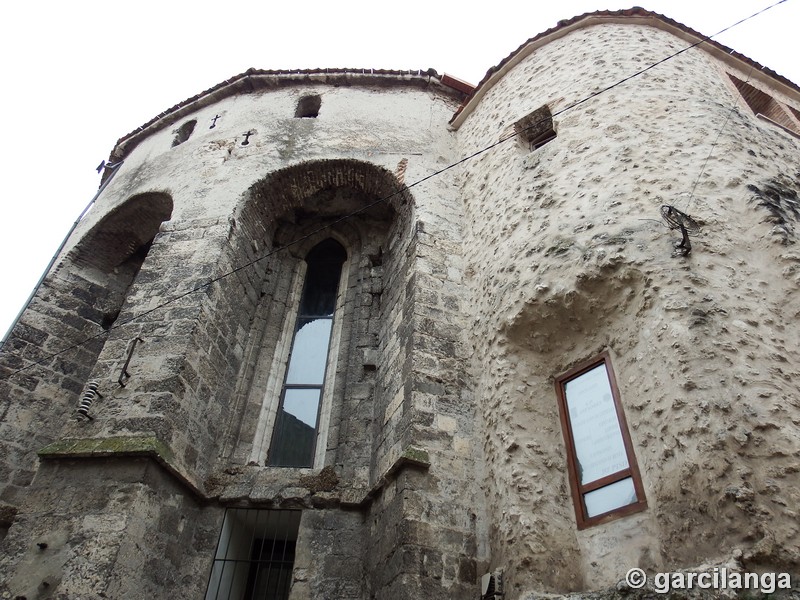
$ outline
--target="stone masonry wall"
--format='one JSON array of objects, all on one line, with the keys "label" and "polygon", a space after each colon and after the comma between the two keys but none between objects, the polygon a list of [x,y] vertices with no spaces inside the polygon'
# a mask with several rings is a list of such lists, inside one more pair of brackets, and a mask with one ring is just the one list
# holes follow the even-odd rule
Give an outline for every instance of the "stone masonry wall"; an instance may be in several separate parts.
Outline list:
[{"label": "stone masonry wall", "polygon": [[172,207],[171,200],[163,195],[133,197],[124,210],[112,211],[91,229],[82,241],[46,278],[0,353],[0,394],[3,417],[0,421],[2,457],[0,484],[0,500],[14,507],[35,472],[35,451],[54,440],[63,423],[73,418],[85,384],[109,335],[109,329],[123,309],[130,287],[138,273],[151,241],[162,221],[168,218]]},{"label": "stone masonry wall", "polygon": [[0,593],[12,598],[40,599],[57,597],[132,600],[143,597],[201,597],[208,577],[208,557],[213,555],[221,523],[221,510],[202,507],[177,486],[173,478],[147,459],[121,460],[94,459],[75,461],[49,461],[42,464],[35,482],[29,489],[16,523],[4,543],[4,551],[0,556]]},{"label": "stone masonry wall", "polygon": [[[135,481],[123,473],[137,465],[174,482],[170,488],[156,478],[147,480],[150,490],[120,484],[124,499],[115,510],[124,521],[97,525],[107,544],[102,571],[120,586],[117,598],[138,587],[155,597],[173,597],[173,581],[146,558],[164,550],[153,534],[159,530],[152,502],[176,507],[183,529],[164,535],[164,544],[192,543],[192,559],[175,565],[188,595],[201,595],[214,553],[208,526],[219,527],[224,506],[303,508],[295,597],[402,597],[433,582],[444,590],[474,590],[474,518],[466,512],[471,496],[455,492],[455,481],[464,471],[448,472],[461,455],[471,456],[472,450],[453,441],[454,419],[435,422],[430,397],[438,391],[420,387],[434,376],[435,365],[419,366],[416,345],[430,345],[429,356],[454,364],[462,351],[451,323],[458,310],[454,289],[416,305],[415,264],[430,255],[430,268],[446,270],[456,286],[461,265],[428,242],[418,248],[415,236],[427,230],[414,216],[457,207],[456,187],[450,182],[435,193],[424,193],[424,210],[402,188],[402,170],[419,177],[453,160],[454,138],[445,125],[456,103],[433,89],[329,86],[304,81],[300,86],[229,97],[139,141],[73,237],[79,241],[105,216],[140,194],[167,194],[175,204],[170,220],[163,224],[125,299],[125,306],[93,364],[91,376],[100,380],[103,397],[92,405],[92,421],[69,421],[55,431],[43,459],[56,468],[40,468],[36,482],[45,495],[64,491],[63,505],[47,527],[65,532],[65,557],[47,594],[71,592],[65,575],[94,551],[70,543],[82,507],[72,494],[73,484],[57,470],[75,460],[76,483],[91,477],[102,455],[121,467],[107,470],[108,480]],[[389,204],[399,216],[393,222],[367,215],[335,234],[357,238],[343,316],[354,320],[342,326],[341,374],[337,376],[323,462],[314,469],[270,469],[248,460],[253,411],[247,383],[262,378],[258,356],[276,335],[283,308],[262,310],[266,285],[277,284],[265,294],[279,301],[295,269],[273,259],[255,260],[276,246],[347,213],[330,190],[366,194],[360,203],[398,191]],[[2,564],[11,592],[18,594],[38,569],[28,559],[39,531],[32,524],[47,508],[34,502],[22,504],[7,537],[10,550]],[[380,514],[385,518],[426,522],[425,535],[364,528],[366,514]],[[323,103],[317,119],[295,119],[293,110],[300,96],[319,93]],[[405,490],[399,512],[390,515],[376,501],[395,480]],[[377,538],[396,556],[390,568],[367,571]],[[455,367],[441,384],[443,401],[454,406],[464,369]],[[403,393],[403,407],[386,431],[374,425],[392,403],[389,389]],[[135,337],[141,339],[132,358],[125,388],[114,383],[127,350]],[[177,129],[188,119],[198,120],[191,136],[175,145]],[[435,558],[429,581],[414,561],[424,554]],[[448,227],[444,250],[457,252],[458,228]],[[332,531],[351,531],[352,548],[340,548]],[[192,495],[210,506],[199,521]],[[207,281],[253,261],[251,265],[206,286]],[[457,517],[434,508],[454,501]],[[99,498],[103,491],[84,484],[88,495]],[[87,598],[108,592],[104,589],[84,589]],[[121,557],[145,568],[131,571]],[[450,539],[444,552],[435,550],[444,538]],[[380,581],[394,581],[391,593]],[[77,251],[72,240],[64,253]]]},{"label": "stone masonry wall", "polygon": [[[650,571],[692,567],[708,560],[724,561],[741,548],[744,568],[800,571],[797,516],[800,407],[796,384],[800,345],[792,320],[798,311],[796,228],[797,161],[800,140],[753,115],[733,90],[723,66],[697,48],[558,116],[560,109],[688,45],[656,27],[604,24],[578,30],[535,51],[491,89],[458,132],[464,155],[495,142],[508,126],[546,103],[555,115],[557,138],[532,153],[511,140],[465,165],[462,175],[467,225],[465,243],[471,314],[468,327],[474,358],[472,362],[488,475],[485,481],[493,568],[505,570],[508,598],[523,598],[529,592],[597,589],[615,584],[634,565]],[[610,351],[649,507],[645,512],[581,531],[576,530],[553,378],[605,349]],[[658,213],[662,204],[672,204],[704,225],[685,258],[673,250],[681,235],[666,228]]]}]

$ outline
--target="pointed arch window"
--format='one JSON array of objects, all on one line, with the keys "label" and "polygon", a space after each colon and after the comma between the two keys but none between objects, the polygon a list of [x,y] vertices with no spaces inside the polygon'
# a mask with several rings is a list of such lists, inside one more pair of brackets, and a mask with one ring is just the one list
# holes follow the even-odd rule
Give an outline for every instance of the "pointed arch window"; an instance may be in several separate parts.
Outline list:
[{"label": "pointed arch window", "polygon": [[320,413],[338,293],[338,287],[343,265],[347,258],[346,250],[334,239],[327,239],[314,247],[306,257],[307,269],[282,390],[267,462],[268,466],[291,467],[313,467],[319,429]]}]

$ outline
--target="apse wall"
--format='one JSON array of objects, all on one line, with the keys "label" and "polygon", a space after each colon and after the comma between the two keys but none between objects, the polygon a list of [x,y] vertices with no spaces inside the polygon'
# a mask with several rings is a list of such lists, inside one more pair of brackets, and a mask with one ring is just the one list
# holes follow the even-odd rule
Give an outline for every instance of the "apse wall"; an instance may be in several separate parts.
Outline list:
[{"label": "apse wall", "polygon": [[[36,491],[18,502],[1,567],[15,574],[14,589],[41,576],[34,541],[46,534],[53,540],[49,585],[74,595],[138,598],[142,589],[159,590],[163,597],[204,594],[226,506],[302,510],[293,597],[399,597],[433,584],[457,596],[476,586],[475,490],[463,484],[475,470],[471,405],[464,402],[464,354],[460,344],[461,208],[452,172],[411,193],[404,186],[456,161],[454,136],[446,122],[464,96],[428,73],[324,73],[245,75],[172,109],[118,142],[111,159],[122,162],[65,250],[67,256],[83,256],[80,243],[131,197],[170,198],[171,218],[160,225],[144,262],[127,290],[121,312],[82,380],[97,379],[102,396],[91,405],[90,419],[74,419],[80,391],[57,399],[62,418],[44,443],[27,447],[28,463],[42,460]],[[333,339],[338,349],[333,406],[325,417],[326,438],[312,468],[271,469],[254,448],[260,404],[276,400],[269,392],[270,345],[281,342],[302,284],[304,253],[329,234],[348,252],[339,303],[344,318]],[[52,496],[59,495],[58,516],[50,518]],[[28,423],[7,422],[21,437]],[[94,552],[98,559],[86,566],[75,565]],[[110,498],[106,487],[116,480],[119,490]],[[147,515],[131,528],[130,515]],[[421,559],[429,566],[424,575],[416,566]],[[291,241],[285,255],[272,252]],[[120,244],[120,236],[109,236],[108,245]],[[69,541],[82,534],[81,547]]]},{"label": "apse wall", "polygon": [[[472,160],[461,172],[467,229],[465,245],[471,311],[467,325],[477,405],[482,409],[491,566],[504,571],[510,597],[523,597],[526,592],[596,589],[616,584],[632,566],[654,571],[725,562],[736,554],[747,568],[799,568],[796,465],[800,444],[795,431],[800,413],[795,382],[800,348],[793,322],[798,312],[797,193],[797,136],[753,113],[731,82],[728,72],[798,109],[798,97],[743,63],[720,62],[703,49],[693,49],[608,91],[604,89],[694,42],[678,29],[644,20],[589,19],[585,23],[539,39],[505,60],[482,85],[457,133],[465,156],[514,132],[512,125],[545,105],[552,114],[556,137],[535,150],[515,138]],[[578,530],[571,491],[554,379],[604,351],[609,352],[644,489],[647,509]],[[687,256],[674,247],[682,238],[660,219],[661,205],[673,205],[703,225]]]}]

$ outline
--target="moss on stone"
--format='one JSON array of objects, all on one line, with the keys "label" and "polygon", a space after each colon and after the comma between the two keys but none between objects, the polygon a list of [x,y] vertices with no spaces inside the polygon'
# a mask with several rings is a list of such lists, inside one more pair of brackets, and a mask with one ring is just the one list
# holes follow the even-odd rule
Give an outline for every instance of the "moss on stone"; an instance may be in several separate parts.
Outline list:
[{"label": "moss on stone", "polygon": [[329,492],[333,490],[338,486],[339,479],[332,465],[328,465],[315,475],[305,476],[301,476],[299,481],[301,486],[308,489],[313,494],[321,492]]},{"label": "moss on stone", "polygon": [[92,457],[122,455],[153,455],[168,463],[173,462],[173,455],[170,449],[155,436],[117,436],[119,437],[99,438],[67,439],[57,441],[39,450],[38,455],[43,459]]},{"label": "moss on stone", "polygon": [[410,462],[418,466],[425,467],[430,467],[430,458],[428,452],[414,446],[408,446],[403,452],[400,458],[403,460]]}]

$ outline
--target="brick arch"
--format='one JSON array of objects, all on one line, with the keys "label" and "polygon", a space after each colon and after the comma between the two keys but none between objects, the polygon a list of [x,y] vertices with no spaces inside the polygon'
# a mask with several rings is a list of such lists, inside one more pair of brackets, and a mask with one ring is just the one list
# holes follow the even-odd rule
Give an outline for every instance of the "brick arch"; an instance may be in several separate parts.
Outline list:
[{"label": "brick arch", "polygon": [[[252,210],[259,212],[266,222],[286,218],[299,210],[303,210],[305,201],[327,190],[346,188],[358,192],[365,204],[373,200],[386,199],[385,204],[396,213],[400,213],[404,207],[412,204],[413,198],[405,186],[386,168],[373,164],[351,159],[331,159],[305,162],[272,172],[251,186],[238,212],[243,215]],[[325,212],[324,207],[319,205],[320,211]]]}]

